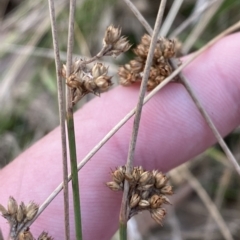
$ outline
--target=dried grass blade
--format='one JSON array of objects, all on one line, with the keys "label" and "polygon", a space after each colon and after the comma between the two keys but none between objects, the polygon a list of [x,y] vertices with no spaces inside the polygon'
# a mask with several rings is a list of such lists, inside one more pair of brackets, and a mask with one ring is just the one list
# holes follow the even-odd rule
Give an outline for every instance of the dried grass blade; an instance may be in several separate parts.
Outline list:
[{"label": "dried grass blade", "polygon": [[[74,118],[73,114],[72,89],[68,88],[67,91],[67,125],[69,145],[70,158],[71,168],[72,180],[73,200],[74,208],[75,226],[76,240],[82,240],[82,224],[81,217],[80,196],[79,183],[77,165],[76,143],[75,138]],[[76,5],[76,0],[70,0],[69,23],[68,30],[68,34],[67,57],[67,77],[69,77],[71,73],[72,63],[72,56],[74,37],[74,17]]]},{"label": "dried grass blade", "polygon": [[65,120],[65,110],[64,95],[64,91],[61,74],[60,75],[61,69],[61,64],[59,52],[59,47],[57,33],[54,2],[53,0],[49,0],[49,9],[51,22],[53,41],[54,50],[55,58],[56,73],[57,77],[58,95],[58,101],[59,109],[60,121],[61,135],[62,153],[63,175],[63,179],[64,211],[64,217],[65,225],[64,223],[65,231],[65,239],[68,240],[70,239],[70,234],[69,213],[69,202],[68,181],[68,174],[67,153],[66,141]]},{"label": "dried grass blade", "polygon": [[[138,133],[142,110],[144,98],[147,86],[147,82],[148,80],[153,57],[155,48],[157,41],[158,35],[162,21],[163,15],[165,8],[166,4],[166,0],[162,0],[160,4],[158,13],[151,41],[145,67],[139,95],[138,103],[136,109],[135,117],[134,122],[132,134],[130,142],[126,167],[126,174],[130,176],[133,166],[133,160],[136,144]],[[124,185],[124,190],[121,207],[119,220],[120,224],[120,239],[122,240],[127,239],[126,234],[127,222],[129,218],[128,194],[129,190],[129,183],[126,179]]]},{"label": "dried grass blade", "polygon": [[176,16],[184,0],[175,0],[172,5],[168,14],[160,30],[160,31],[159,35],[162,37],[168,36],[167,35],[171,27],[173,22],[174,22]]},{"label": "dried grass blade", "polygon": [[218,210],[215,204],[214,204],[209,196],[205,190],[199,182],[193,175],[189,170],[186,165],[185,163],[181,168],[182,173],[181,175],[188,181],[191,186],[196,192],[210,213],[213,218],[216,222],[223,236],[226,240],[233,240],[233,238],[229,229],[221,215]]}]

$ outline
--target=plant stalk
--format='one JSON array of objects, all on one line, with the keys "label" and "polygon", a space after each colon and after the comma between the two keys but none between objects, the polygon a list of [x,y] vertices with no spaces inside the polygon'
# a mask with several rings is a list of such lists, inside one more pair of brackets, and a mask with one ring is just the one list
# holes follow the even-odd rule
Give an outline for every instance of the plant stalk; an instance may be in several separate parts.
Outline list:
[{"label": "plant stalk", "polygon": [[[130,176],[133,167],[133,163],[134,155],[137,139],[140,122],[142,109],[149,76],[153,57],[158,35],[160,28],[166,4],[166,0],[161,0],[158,13],[153,32],[148,54],[144,71],[143,78],[141,84],[138,102],[136,109],[132,134],[131,139],[129,146],[128,156],[126,166],[126,175]],[[125,179],[124,186],[124,190],[122,200],[120,213],[119,220],[120,228],[120,240],[127,240],[127,234],[123,234],[127,231],[127,222],[129,219],[130,211],[128,195],[130,186],[129,187],[129,182]]]},{"label": "plant stalk", "polygon": [[[67,126],[69,145],[70,158],[71,168],[72,183],[73,197],[74,212],[75,224],[75,234],[77,240],[82,240],[82,228],[81,217],[80,198],[79,183],[78,176],[77,163],[76,146],[75,135],[74,122],[72,97],[73,91],[68,86],[67,93]],[[76,0],[70,0],[70,10],[69,19],[68,34],[67,57],[67,69],[66,76],[69,77],[71,73],[72,60],[72,56],[74,37],[74,16],[76,5]]]},{"label": "plant stalk", "polygon": [[120,222],[119,225],[119,233],[120,239],[127,239],[127,224],[122,222]]},{"label": "plant stalk", "polygon": [[65,238],[66,240],[70,240],[70,234],[69,213],[69,201],[68,180],[68,174],[67,153],[66,139],[65,120],[65,112],[64,95],[64,91],[61,74],[61,64],[59,51],[59,47],[57,35],[55,12],[54,2],[53,0],[49,0],[49,8],[51,23],[53,40],[53,44],[55,57],[56,73],[57,77],[58,95],[59,114],[60,122],[61,134],[62,154],[63,176],[63,185],[64,207],[64,214]]},{"label": "plant stalk", "polygon": [[79,181],[78,177],[77,160],[76,151],[75,132],[74,127],[73,110],[72,108],[68,108],[67,117],[67,128],[68,132],[69,148],[70,156],[71,170],[72,182],[73,198],[74,210],[75,224],[76,238],[77,240],[81,240],[82,238],[82,232],[81,215],[80,200]]}]

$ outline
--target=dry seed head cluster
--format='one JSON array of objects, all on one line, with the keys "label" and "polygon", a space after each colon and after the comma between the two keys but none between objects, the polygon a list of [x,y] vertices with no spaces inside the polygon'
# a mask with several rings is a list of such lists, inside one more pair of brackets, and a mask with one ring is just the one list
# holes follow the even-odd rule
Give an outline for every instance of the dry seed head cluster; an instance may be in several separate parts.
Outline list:
[{"label": "dry seed head cluster", "polygon": [[128,41],[126,37],[122,36],[121,35],[121,29],[119,28],[115,28],[115,27],[111,25],[106,29],[105,34],[103,41],[103,46],[107,49],[109,49],[107,55],[117,56],[124,52],[128,51],[129,50],[131,46]]},{"label": "dry seed head cluster", "polygon": [[[18,240],[35,240],[35,239],[30,231],[29,227],[28,229],[27,227],[26,229],[20,232],[18,236]],[[38,238],[36,239],[39,240],[53,240],[53,239],[50,235],[49,237],[47,232],[42,232]]]},{"label": "dry seed head cluster", "polygon": [[107,183],[107,185],[111,190],[116,191],[123,191],[124,187],[124,182],[125,180],[129,181],[130,189],[128,195],[128,204],[130,208],[130,214],[129,218],[138,213],[144,210],[148,210],[150,213],[152,218],[158,223],[162,225],[162,221],[166,214],[166,210],[161,206],[164,204],[170,204],[170,202],[166,195],[172,195],[173,193],[172,186],[167,185],[168,179],[164,174],[156,170],[151,171],[147,171],[141,167],[134,167],[132,171],[130,176],[126,174],[126,166],[121,166],[111,173],[112,177],[112,181]]},{"label": "dry seed head cluster", "polygon": [[103,48],[96,56],[89,60],[77,60],[73,63],[70,75],[68,78],[66,72],[66,65],[63,65],[62,70],[62,75],[66,80],[66,84],[73,90],[72,99],[73,104],[75,104],[88,93],[92,93],[98,96],[103,92],[109,89],[112,84],[111,80],[112,76],[108,76],[108,68],[101,63],[97,62],[91,69],[87,65],[104,56],[117,56],[124,52],[128,51],[131,46],[128,41],[126,37],[121,36],[121,28],[116,28],[111,25],[106,29],[104,38],[103,39]]},{"label": "dry seed head cluster", "polygon": [[[15,236],[15,235],[19,230],[20,229],[24,229],[19,232],[18,236],[18,240],[34,240],[34,238],[28,227],[26,229],[24,226],[35,217],[38,211],[39,207],[37,204],[32,201],[28,204],[26,205],[22,202],[18,205],[17,201],[12,197],[10,195],[8,202],[7,208],[0,204],[0,212],[4,218],[8,221],[9,224],[11,229],[11,235]],[[51,240],[52,238],[47,236],[47,233],[43,232],[39,237],[38,240]]]},{"label": "dry seed head cluster", "polygon": [[84,60],[78,60],[73,63],[72,71],[73,72],[67,79],[66,76],[66,65],[63,65],[62,72],[63,77],[66,78],[66,83],[73,91],[73,96],[72,100],[73,104],[75,104],[83,97],[88,93],[92,93],[99,96],[101,92],[103,92],[107,90],[112,84],[111,79],[112,77],[107,75],[108,73],[108,68],[106,67],[101,63],[96,63],[93,67],[92,69],[88,69],[86,65],[84,68],[83,66],[81,70],[77,70],[78,67],[80,63],[84,64]]},{"label": "dry seed head cluster", "polygon": [[[164,38],[160,38],[157,42],[154,53],[154,55],[147,86],[148,91],[153,89],[172,73],[172,69],[169,63],[169,59],[175,56],[176,50],[175,40],[172,40]],[[146,34],[142,38],[140,44],[133,50],[136,56],[135,59],[130,61],[130,62],[119,68],[120,84],[127,86],[141,80],[150,46],[151,41],[151,37]]]}]

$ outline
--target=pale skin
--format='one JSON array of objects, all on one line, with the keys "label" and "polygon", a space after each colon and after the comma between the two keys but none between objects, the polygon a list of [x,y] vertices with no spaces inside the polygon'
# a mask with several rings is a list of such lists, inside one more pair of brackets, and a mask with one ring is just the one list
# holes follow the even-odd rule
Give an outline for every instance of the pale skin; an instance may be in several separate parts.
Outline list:
[{"label": "pale skin", "polygon": [[[215,138],[208,127],[185,90],[179,83],[171,83],[159,92],[150,102],[146,104],[143,111],[135,155],[135,165],[141,165],[148,170],[157,169],[165,172],[192,158],[203,151],[216,142]],[[222,135],[225,136],[240,124],[240,70],[239,66],[240,60],[240,34],[238,33],[222,39],[188,66],[183,72],[190,82],[193,88]],[[133,120],[131,119],[84,167],[80,173],[81,201],[84,240],[109,239],[117,229],[121,197],[121,192],[113,192],[106,187],[104,183],[110,180],[110,171],[116,167],[125,164],[128,150],[128,146],[132,128]],[[7,205],[8,196],[13,196],[18,202],[22,201],[26,203],[32,200],[41,204],[62,180],[60,132],[58,127],[19,156],[10,164],[0,171],[0,204]],[[75,119],[77,154],[79,162],[103,137],[106,133],[136,105],[139,89],[138,87],[124,87],[120,86],[104,94],[87,104],[75,114]],[[32,226],[31,230],[36,238],[44,230],[57,239],[64,239],[63,201],[61,193],[40,216]],[[0,226],[6,238],[9,229],[5,219],[0,217]],[[74,239],[73,214],[72,200],[70,202],[71,232],[71,239]]]}]

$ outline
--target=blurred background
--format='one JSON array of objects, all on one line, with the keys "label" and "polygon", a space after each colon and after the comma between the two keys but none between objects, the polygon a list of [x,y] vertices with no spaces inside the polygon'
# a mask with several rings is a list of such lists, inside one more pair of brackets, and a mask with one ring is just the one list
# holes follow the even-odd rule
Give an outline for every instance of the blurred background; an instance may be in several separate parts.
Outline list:
[{"label": "blurred background", "polygon": [[[0,167],[2,167],[35,142],[53,129],[59,124],[58,115],[56,76],[49,15],[48,10],[48,0],[0,0],[0,37],[1,41],[0,50]],[[176,193],[172,198],[174,205],[169,208],[167,217],[163,228],[157,226],[147,213],[130,221],[130,239],[136,240],[149,239],[174,240],[189,239],[224,239],[216,222],[211,219],[209,207],[208,197],[212,199],[225,221],[227,227],[226,231],[230,231],[234,239],[240,239],[240,188],[239,177],[231,166],[220,148],[216,145],[205,152],[194,160],[170,172],[172,182]],[[182,52],[186,54],[200,48],[215,36],[240,19],[240,0],[168,0],[161,35],[179,39],[183,44]],[[108,25],[113,24],[122,28],[123,34],[127,36],[132,44],[138,44],[142,35],[146,32],[124,2],[120,0],[77,0],[77,12],[76,10],[74,57],[87,57],[94,56],[101,48],[104,31]],[[56,7],[58,33],[62,63],[66,61],[66,49],[68,26],[68,0],[59,0],[55,1]],[[159,0],[133,0],[132,2],[144,16],[153,27],[159,4]],[[134,55],[130,52],[114,60],[108,57],[104,59],[114,77],[115,87],[117,84],[117,70],[119,65],[125,63]],[[231,133],[225,140],[238,160],[240,159],[240,127]],[[88,96],[76,108],[80,108],[84,103],[92,98]]]}]

